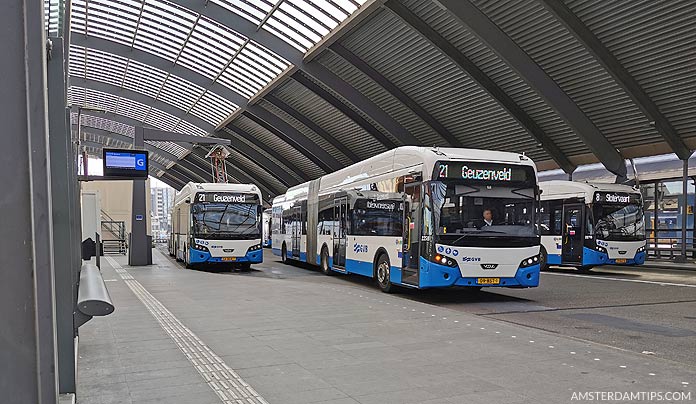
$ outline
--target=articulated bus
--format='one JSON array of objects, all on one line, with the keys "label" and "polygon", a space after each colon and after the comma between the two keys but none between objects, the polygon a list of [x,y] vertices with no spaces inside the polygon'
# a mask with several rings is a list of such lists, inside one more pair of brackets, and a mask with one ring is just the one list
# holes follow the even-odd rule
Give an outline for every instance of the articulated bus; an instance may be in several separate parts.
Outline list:
[{"label": "articulated bus", "polygon": [[389,292],[394,285],[416,288],[463,286],[479,289],[484,286],[534,288],[539,282],[540,259],[539,254],[540,239],[535,225],[539,194],[534,163],[524,155],[504,152],[448,148],[430,148],[403,146],[378,155],[312,181],[288,189],[286,194],[274,198],[272,210],[272,251],[284,261],[295,260],[317,265],[326,275],[334,272],[358,274],[374,278],[382,291]]},{"label": "articulated bus", "polygon": [[646,242],[642,199],[640,191],[628,185],[563,181],[547,181],[539,184],[541,190],[540,221],[540,228],[542,244],[541,253],[543,270],[550,265],[575,267],[582,271],[587,271],[596,266],[608,264],[631,265],[639,265],[644,263],[646,256],[645,248]]},{"label": "articulated bus", "polygon": [[261,241],[262,200],[259,188],[251,184],[197,183],[189,182],[175,197],[172,213],[173,230],[169,244],[170,255],[185,263],[187,268],[197,266],[222,266],[245,269],[249,269],[251,264],[261,263],[263,256]]}]

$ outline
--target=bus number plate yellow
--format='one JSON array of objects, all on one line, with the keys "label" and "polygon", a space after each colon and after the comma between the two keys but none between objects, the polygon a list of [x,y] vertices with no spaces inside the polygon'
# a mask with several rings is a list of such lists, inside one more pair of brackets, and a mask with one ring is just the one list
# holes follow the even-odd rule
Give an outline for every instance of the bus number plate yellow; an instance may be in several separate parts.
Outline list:
[{"label": "bus number plate yellow", "polygon": [[500,282],[500,278],[477,278],[477,283],[480,284],[499,284]]},{"label": "bus number plate yellow", "polygon": [[627,261],[627,259],[616,259],[616,263],[619,264],[625,264]]},{"label": "bus number plate yellow", "polygon": [[236,257],[224,257],[223,256],[222,261],[236,261]]}]

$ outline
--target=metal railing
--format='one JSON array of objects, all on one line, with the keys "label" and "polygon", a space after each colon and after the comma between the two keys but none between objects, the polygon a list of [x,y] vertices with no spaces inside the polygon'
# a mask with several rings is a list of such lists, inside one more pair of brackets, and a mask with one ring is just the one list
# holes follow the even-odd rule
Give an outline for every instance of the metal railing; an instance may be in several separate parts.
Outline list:
[{"label": "metal railing", "polygon": [[[672,260],[682,257],[682,242],[680,229],[665,229],[663,230],[649,230],[646,239],[647,242],[646,249],[649,259],[667,259]],[[693,229],[687,229],[686,240],[686,258],[696,258],[696,241]]]},{"label": "metal railing", "polygon": [[111,234],[113,238],[102,240],[105,255],[107,254],[114,255],[112,254],[125,255],[127,250],[127,243],[125,221],[121,221],[115,220],[111,217],[105,211],[101,210],[101,224],[102,230]]}]

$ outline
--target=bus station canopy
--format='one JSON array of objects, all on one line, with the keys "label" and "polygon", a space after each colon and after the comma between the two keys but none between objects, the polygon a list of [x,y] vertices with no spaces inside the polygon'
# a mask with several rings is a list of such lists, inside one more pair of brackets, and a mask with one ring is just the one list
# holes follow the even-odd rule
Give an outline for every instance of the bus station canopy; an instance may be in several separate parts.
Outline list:
[{"label": "bus station canopy", "polygon": [[[599,0],[137,0],[71,0],[44,0],[47,35],[55,36],[62,21],[69,22],[69,105],[73,107],[72,122],[76,131],[78,106],[100,111],[82,111],[81,129],[86,152],[98,154],[101,147],[129,145],[137,125],[193,135],[222,137],[232,140],[227,165],[230,182],[256,182],[268,197],[283,193],[287,188],[400,145],[449,146],[523,152],[535,160],[540,170],[559,168],[570,174],[578,165],[598,162],[615,175],[625,176],[624,159],[666,153],[687,159],[696,144],[696,75],[693,63],[696,34],[689,23],[696,13],[696,3],[690,0],[611,2]],[[151,174],[179,189],[188,181],[210,181],[210,167],[205,146],[147,141],[152,159]]]}]

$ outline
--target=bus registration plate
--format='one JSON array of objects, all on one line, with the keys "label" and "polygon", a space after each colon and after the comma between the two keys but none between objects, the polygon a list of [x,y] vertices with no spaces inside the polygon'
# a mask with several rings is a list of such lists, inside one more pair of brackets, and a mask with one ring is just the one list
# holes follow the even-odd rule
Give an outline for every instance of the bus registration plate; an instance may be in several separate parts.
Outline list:
[{"label": "bus registration plate", "polygon": [[477,278],[477,283],[480,284],[499,284],[500,282],[500,278]]},{"label": "bus registration plate", "polygon": [[625,264],[627,261],[627,259],[616,259],[616,263],[619,264]]},{"label": "bus registration plate", "polygon": [[224,257],[223,256],[222,261],[236,261],[236,257]]}]

